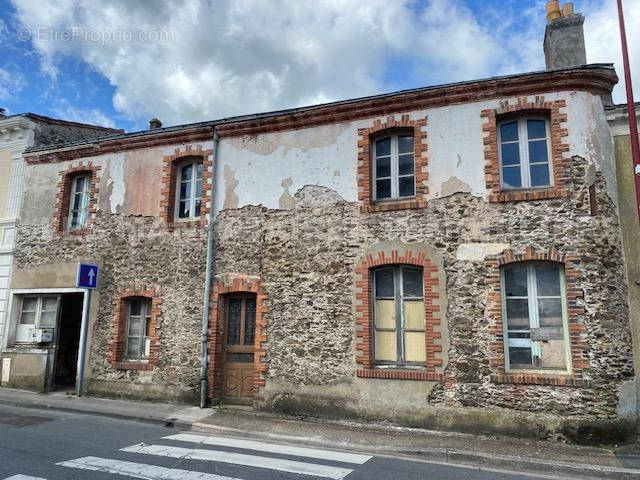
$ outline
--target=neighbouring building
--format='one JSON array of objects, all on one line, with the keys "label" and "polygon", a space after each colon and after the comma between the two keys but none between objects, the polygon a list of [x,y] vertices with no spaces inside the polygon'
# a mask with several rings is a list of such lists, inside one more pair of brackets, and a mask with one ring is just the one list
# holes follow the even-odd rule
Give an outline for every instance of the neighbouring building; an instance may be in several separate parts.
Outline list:
[{"label": "neighbouring building", "polygon": [[[165,128],[154,118],[150,130],[29,151],[11,287],[10,325],[19,325],[23,317],[50,315],[77,323],[81,312],[45,309],[45,298],[73,295],[78,261],[99,264],[102,275],[90,309],[86,386],[91,394],[195,402],[199,395],[201,323],[207,318],[207,398],[214,402],[252,403],[256,409],[397,421],[406,425],[487,432],[494,431],[545,438],[563,436],[584,441],[626,437],[635,424],[634,372],[628,294],[613,140],[604,107],[618,78],[611,64],[579,65],[579,56],[569,56],[555,69],[418,89],[303,108]],[[548,32],[562,39],[553,22],[570,20],[571,33],[582,17],[567,9],[556,19],[552,8]],[[207,231],[213,225],[212,282],[206,307]],[[10,338],[14,350],[34,347]],[[75,341],[55,348],[77,348]]]},{"label": "neighbouring building", "polygon": [[[640,172],[634,172],[634,168],[631,150],[628,109],[626,105],[607,106],[606,113],[613,135],[615,150],[615,156],[618,176],[619,206],[619,213],[621,225],[629,286],[630,321],[634,338],[635,366],[637,372],[640,368],[640,223],[638,217],[640,202],[636,194],[634,173],[640,176]],[[637,113],[638,117],[636,121],[640,126],[640,113]],[[636,106],[636,112],[640,111],[640,102]],[[635,396],[640,400],[640,390]],[[635,385],[640,389],[640,384]]]},{"label": "neighbouring building", "polygon": [[[33,383],[31,373],[37,371],[40,379],[44,378],[42,369],[47,361],[43,352],[39,356],[32,347],[33,356],[20,355],[13,349],[5,344],[5,328],[9,326],[6,316],[9,299],[9,285],[11,278],[16,227],[19,222],[19,211],[22,203],[23,181],[25,164],[23,154],[28,148],[41,148],[71,141],[85,141],[97,137],[122,133],[122,130],[78,123],[51,118],[31,113],[9,115],[0,114],[0,369],[0,382],[3,386],[12,385],[15,381],[24,382],[24,386],[45,388],[44,384]],[[11,345],[15,342],[31,342],[33,333],[33,324],[28,324],[25,317],[24,322],[12,327],[8,333]],[[23,371],[27,371],[27,377],[22,376]]]}]

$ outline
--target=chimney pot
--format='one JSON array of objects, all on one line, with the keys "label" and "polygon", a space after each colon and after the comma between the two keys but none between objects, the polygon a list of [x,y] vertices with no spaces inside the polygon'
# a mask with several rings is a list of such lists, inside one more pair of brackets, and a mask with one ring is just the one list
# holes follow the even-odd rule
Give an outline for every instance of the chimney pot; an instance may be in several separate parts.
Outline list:
[{"label": "chimney pot", "polygon": [[546,5],[547,21],[548,23],[562,16],[559,4],[559,0],[549,0]]},{"label": "chimney pot", "polygon": [[565,3],[562,9],[562,16],[570,16],[574,15],[574,6],[573,2],[569,2]]},{"label": "chimney pot", "polygon": [[162,127],[162,123],[158,118],[154,117],[149,122],[149,127],[152,131],[152,129],[157,129]]}]

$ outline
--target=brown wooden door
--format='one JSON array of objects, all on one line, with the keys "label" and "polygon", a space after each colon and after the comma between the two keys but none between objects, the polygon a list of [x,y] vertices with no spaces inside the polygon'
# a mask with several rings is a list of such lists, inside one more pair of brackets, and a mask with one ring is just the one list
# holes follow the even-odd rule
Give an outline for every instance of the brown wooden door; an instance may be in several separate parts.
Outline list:
[{"label": "brown wooden door", "polygon": [[254,354],[255,325],[256,297],[253,293],[244,295],[227,296],[225,304],[225,328],[224,343],[223,394],[226,401],[237,403],[251,403],[253,394]]}]

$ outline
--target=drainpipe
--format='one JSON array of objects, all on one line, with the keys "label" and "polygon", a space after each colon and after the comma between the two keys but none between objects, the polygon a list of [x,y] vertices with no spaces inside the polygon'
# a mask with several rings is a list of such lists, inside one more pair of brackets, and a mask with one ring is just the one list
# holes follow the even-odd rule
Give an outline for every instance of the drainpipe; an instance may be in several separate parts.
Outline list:
[{"label": "drainpipe", "polygon": [[634,101],[626,36],[622,2],[621,0],[617,0],[620,28],[622,50],[627,98],[627,109],[630,132],[630,137],[633,163],[637,202],[637,213],[640,220],[640,145],[637,126],[637,120]]},{"label": "drainpipe", "polygon": [[213,160],[212,171],[213,169],[209,217],[207,228],[207,244],[204,299],[202,321],[200,381],[200,408],[206,408],[207,404],[207,393],[208,389],[207,374],[208,340],[208,332],[210,299],[210,295],[213,266],[214,242],[215,199],[218,190],[213,187],[217,181],[217,177],[216,173],[218,161],[217,155],[218,151],[219,139],[215,125],[213,128]]}]

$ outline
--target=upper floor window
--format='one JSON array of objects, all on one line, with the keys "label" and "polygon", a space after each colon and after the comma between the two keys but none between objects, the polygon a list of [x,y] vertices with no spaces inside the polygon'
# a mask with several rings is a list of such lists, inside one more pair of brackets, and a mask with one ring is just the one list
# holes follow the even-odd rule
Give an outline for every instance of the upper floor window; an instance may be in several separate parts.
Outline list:
[{"label": "upper floor window", "polygon": [[501,272],[505,336],[507,340],[506,353],[507,369],[535,369],[566,370],[569,363],[569,347],[566,341],[566,306],[563,269],[558,264],[550,263],[528,262],[506,266]]},{"label": "upper floor window", "polygon": [[73,177],[70,193],[69,204],[69,211],[67,229],[72,230],[82,228],[86,226],[88,218],[91,193],[91,174],[82,174]]},{"label": "upper floor window", "polygon": [[203,164],[201,160],[196,161],[192,161],[178,165],[176,196],[176,217],[179,219],[192,219],[200,217],[201,208],[202,186],[202,178]]},{"label": "upper floor window", "polygon": [[374,270],[373,294],[374,302],[374,363],[400,366],[411,365],[424,365],[426,358],[425,314],[422,269],[410,266],[397,265]]},{"label": "upper floor window", "polygon": [[19,322],[17,326],[15,342],[30,342],[34,341],[33,334],[36,329],[45,328],[56,328],[60,296],[56,295],[40,295],[36,296],[28,295],[18,297],[21,302]]},{"label": "upper floor window", "polygon": [[151,299],[144,297],[134,297],[129,300],[129,305],[125,356],[128,359],[144,359],[149,357],[150,349],[150,340],[149,336],[151,329]]},{"label": "upper floor window", "polygon": [[410,134],[398,134],[375,139],[373,146],[373,187],[375,200],[381,200],[396,199],[415,196],[414,146],[414,136]]},{"label": "upper floor window", "polygon": [[544,118],[523,118],[504,121],[499,124],[499,145],[501,184],[503,189],[517,189],[551,187],[551,167],[549,159],[549,133],[548,120]]}]

